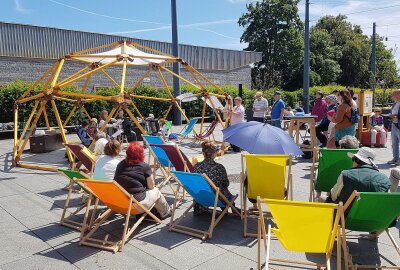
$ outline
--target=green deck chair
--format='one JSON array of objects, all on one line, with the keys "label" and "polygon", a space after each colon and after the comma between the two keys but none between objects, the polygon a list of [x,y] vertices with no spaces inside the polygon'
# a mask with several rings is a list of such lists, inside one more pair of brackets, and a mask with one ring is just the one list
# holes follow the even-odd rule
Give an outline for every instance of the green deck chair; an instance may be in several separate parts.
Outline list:
[{"label": "green deck chair", "polygon": [[165,136],[169,135],[170,131],[171,133],[172,121],[165,121],[164,128],[164,134]]},{"label": "green deck chair", "polygon": [[334,149],[321,148],[319,151],[319,156],[318,171],[316,179],[314,183],[316,164],[315,159],[312,166],[310,181],[310,201],[313,201],[315,194],[315,190],[325,192],[329,192],[336,183],[339,176],[342,171],[348,169],[352,168],[352,161],[347,155],[348,152],[357,153],[359,149]]},{"label": "green deck chair", "polygon": [[[73,212],[66,216],[70,201],[73,190],[74,191],[73,187],[76,183],[86,194],[92,194],[91,190],[87,187],[77,182],[76,180],[81,179],[88,179],[89,177],[88,175],[80,171],[76,171],[63,168],[58,168],[58,172],[68,178],[70,182],[68,189],[68,193],[64,208],[62,214],[60,222],[61,225],[78,230],[81,230],[83,223],[73,219],[74,215],[75,216],[88,207],[91,207],[84,203],[80,206]],[[93,210],[92,217],[91,223],[92,222],[97,208],[97,203],[95,203],[95,209]]]},{"label": "green deck chair", "polygon": [[[397,252],[400,256],[400,249],[394,238],[391,234],[388,228],[395,219],[400,216],[400,193],[370,192],[359,192],[354,191],[344,206],[344,210],[350,209],[345,219],[345,229],[360,232],[378,232],[385,231],[389,237]],[[371,266],[362,265],[357,265],[357,267],[361,267],[370,268]]]}]

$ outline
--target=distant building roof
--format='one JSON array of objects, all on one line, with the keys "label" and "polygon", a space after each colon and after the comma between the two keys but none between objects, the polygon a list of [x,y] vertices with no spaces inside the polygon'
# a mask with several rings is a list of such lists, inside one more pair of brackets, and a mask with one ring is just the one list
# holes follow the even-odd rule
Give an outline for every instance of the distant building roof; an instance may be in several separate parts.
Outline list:
[{"label": "distant building roof", "polygon": [[[0,22],[0,56],[29,58],[56,59],[73,52],[117,41],[124,39],[133,41],[137,43],[166,53],[172,53],[171,43],[158,41],[139,39],[120,36],[54,28],[3,22]],[[261,61],[261,53],[257,52],[252,52],[231,50],[179,44],[180,53],[179,57],[183,59],[196,69],[213,70],[223,70],[228,71],[240,68],[256,62]]]}]

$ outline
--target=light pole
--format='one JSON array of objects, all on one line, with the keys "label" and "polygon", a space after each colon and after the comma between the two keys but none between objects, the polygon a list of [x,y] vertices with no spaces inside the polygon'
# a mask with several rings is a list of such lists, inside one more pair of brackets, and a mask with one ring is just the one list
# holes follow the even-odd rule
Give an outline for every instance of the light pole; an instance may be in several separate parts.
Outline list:
[{"label": "light pole", "polygon": [[[177,15],[176,0],[171,0],[171,10],[172,32],[172,53],[175,57],[179,57],[178,34],[177,19]],[[174,97],[179,96],[181,93],[180,85],[180,81],[178,77],[174,76],[173,77],[173,89]],[[178,108],[174,107],[173,116],[173,123],[176,125],[181,125],[182,123],[182,117],[181,113]],[[174,64],[173,62],[173,72],[179,75],[180,73],[179,63],[175,62]]]},{"label": "light pole", "polygon": [[304,45],[305,43],[304,52],[304,63],[303,84],[303,105],[304,111],[305,113],[309,113],[309,85],[310,67],[309,52],[310,48],[309,41],[309,0],[305,0],[305,26]]}]

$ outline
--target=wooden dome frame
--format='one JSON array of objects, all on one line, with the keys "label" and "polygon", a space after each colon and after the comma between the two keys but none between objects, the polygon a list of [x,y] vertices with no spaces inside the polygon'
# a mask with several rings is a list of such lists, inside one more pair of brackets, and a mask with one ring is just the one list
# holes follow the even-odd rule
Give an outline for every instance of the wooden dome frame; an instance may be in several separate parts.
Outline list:
[{"label": "wooden dome frame", "polygon": [[[90,113],[84,108],[85,103],[101,100],[114,103],[113,107],[101,129],[102,132],[113,116],[121,109],[125,111],[140,130],[145,134],[146,132],[139,123],[130,107],[131,107],[138,117],[144,118],[132,99],[145,99],[166,102],[170,104],[163,117],[167,117],[173,107],[178,108],[185,120],[189,122],[177,99],[173,95],[162,72],[166,72],[197,89],[195,96],[204,98],[201,119],[200,134],[203,130],[204,120],[208,101],[222,127],[227,127],[229,120],[228,116],[224,122],[220,116],[218,110],[214,105],[211,96],[226,100],[230,109],[233,105],[228,94],[197,70],[181,59],[131,41],[122,40],[69,54],[61,58],[50,68],[17,99],[14,106],[14,132],[13,165],[19,167],[49,171],[57,171],[55,167],[24,163],[21,159],[25,148],[39,120],[43,115],[47,129],[51,129],[46,110],[46,103],[50,104],[55,116],[64,144],[68,143],[64,129],[77,109],[81,108],[86,116],[90,118]],[[170,98],[162,98],[135,94],[135,89],[153,72],[157,72]],[[101,73],[109,79],[120,91],[119,95],[111,96],[102,96],[85,92],[94,73]],[[148,70],[133,86],[128,88],[126,82],[126,72],[130,65],[135,66],[149,66]],[[35,103],[23,130],[18,137],[18,112],[21,105],[31,101]],[[77,61],[85,64],[86,66],[64,79],[58,80],[64,65],[68,61]],[[55,101],[62,101],[74,103],[74,107],[64,121],[60,117]],[[165,66],[174,63],[180,63],[192,77],[193,81],[186,79],[170,70]],[[120,84],[107,73],[106,68],[118,65],[122,67],[122,75]],[[80,93],[66,91],[64,88],[84,79],[84,83]],[[33,89],[42,83],[43,84],[39,93],[34,95],[30,95]],[[121,54],[106,54],[121,48]],[[211,85],[215,93],[206,89],[205,84]],[[73,158],[71,153],[67,150],[68,160],[72,162]],[[99,52],[106,49],[111,51]],[[132,53],[136,49],[137,55]],[[134,64],[136,60],[141,64]]]}]

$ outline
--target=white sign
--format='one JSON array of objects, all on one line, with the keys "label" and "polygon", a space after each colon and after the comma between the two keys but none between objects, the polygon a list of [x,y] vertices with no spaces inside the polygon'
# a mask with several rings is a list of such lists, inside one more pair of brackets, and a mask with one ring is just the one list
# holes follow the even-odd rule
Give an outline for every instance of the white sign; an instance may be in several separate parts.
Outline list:
[{"label": "white sign", "polygon": [[180,95],[176,97],[178,99],[182,101],[180,102],[187,102],[196,101],[197,99],[197,98],[193,93],[189,92],[190,93],[185,93]]},{"label": "white sign", "polygon": [[372,113],[373,108],[372,107],[372,103],[373,97],[372,93],[365,93],[364,96],[364,109],[363,113],[365,113],[363,114]]}]

